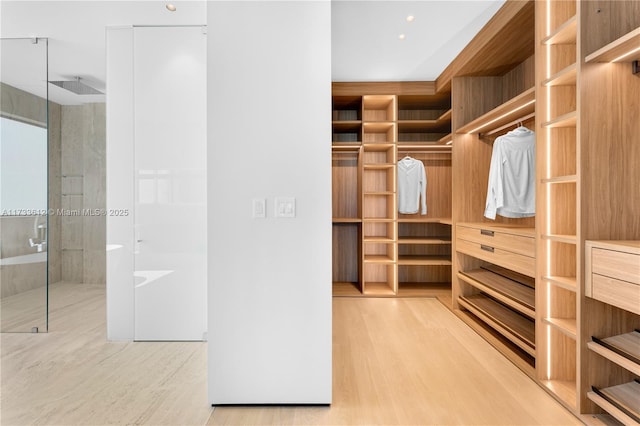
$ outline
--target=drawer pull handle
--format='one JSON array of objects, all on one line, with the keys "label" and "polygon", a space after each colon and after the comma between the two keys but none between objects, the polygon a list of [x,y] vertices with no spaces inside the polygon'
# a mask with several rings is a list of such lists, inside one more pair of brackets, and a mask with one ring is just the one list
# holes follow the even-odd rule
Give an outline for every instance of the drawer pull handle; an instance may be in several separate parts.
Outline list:
[{"label": "drawer pull handle", "polygon": [[494,252],[494,248],[489,246],[483,245],[480,246],[482,250],[487,251],[492,253]]},{"label": "drawer pull handle", "polygon": [[481,236],[482,235],[493,237],[494,235],[494,231],[489,230],[485,230],[483,229],[479,232],[481,232]]}]

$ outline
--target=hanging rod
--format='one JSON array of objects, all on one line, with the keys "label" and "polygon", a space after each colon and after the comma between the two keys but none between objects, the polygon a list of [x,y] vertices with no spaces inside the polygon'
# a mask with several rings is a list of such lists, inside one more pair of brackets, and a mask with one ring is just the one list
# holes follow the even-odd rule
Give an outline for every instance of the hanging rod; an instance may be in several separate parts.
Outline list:
[{"label": "hanging rod", "polygon": [[479,137],[489,136],[499,132],[512,126],[518,124],[531,118],[535,117],[535,112],[533,112],[510,122],[497,128],[484,133],[479,133]]},{"label": "hanging rod", "polygon": [[398,151],[399,153],[408,154],[427,154],[431,155],[435,154],[440,155],[451,155],[451,151],[434,151],[418,150],[420,151],[407,150],[399,149]]},{"label": "hanging rod", "polygon": [[398,145],[397,147],[398,151],[406,152],[408,150],[424,152],[428,152],[430,151],[435,153],[440,152],[451,152],[451,145],[433,145]]}]

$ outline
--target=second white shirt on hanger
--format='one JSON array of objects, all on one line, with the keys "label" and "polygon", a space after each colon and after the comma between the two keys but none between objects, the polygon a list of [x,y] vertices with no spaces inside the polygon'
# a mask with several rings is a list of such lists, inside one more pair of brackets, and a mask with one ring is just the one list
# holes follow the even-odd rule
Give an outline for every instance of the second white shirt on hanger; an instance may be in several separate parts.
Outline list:
[{"label": "second white shirt on hanger", "polygon": [[417,214],[421,203],[421,215],[427,214],[426,195],[427,180],[424,165],[421,161],[407,156],[398,162],[397,174],[398,182],[398,212],[404,214]]}]

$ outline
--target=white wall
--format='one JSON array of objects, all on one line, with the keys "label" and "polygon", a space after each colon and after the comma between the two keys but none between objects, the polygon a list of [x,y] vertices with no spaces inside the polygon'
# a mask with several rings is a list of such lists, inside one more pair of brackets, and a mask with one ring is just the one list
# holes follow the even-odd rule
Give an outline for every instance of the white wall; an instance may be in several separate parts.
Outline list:
[{"label": "white wall", "polygon": [[[330,1],[294,2],[228,2],[208,3],[208,126],[209,326],[209,400],[212,404],[263,403],[330,403],[332,378],[331,355],[332,340],[331,307],[331,175],[330,140],[331,106]],[[279,196],[296,197],[296,218],[274,218],[274,198]],[[266,198],[267,218],[252,219],[252,198]]]},{"label": "white wall", "polygon": [[106,40],[107,86],[109,88],[106,106],[107,138],[106,147],[106,201],[107,209],[128,209],[130,214],[121,216],[107,215],[107,280],[106,287],[107,309],[107,339],[112,340],[134,340],[134,287],[133,278],[134,260],[133,256],[134,238],[133,230],[134,222],[133,210],[134,198],[134,140],[133,31],[133,27],[108,28]]},{"label": "white wall", "polygon": [[107,251],[107,337],[112,340],[202,340],[206,331],[207,238],[206,227],[206,38],[201,27],[161,27],[108,28],[107,37],[107,243],[112,249]]}]

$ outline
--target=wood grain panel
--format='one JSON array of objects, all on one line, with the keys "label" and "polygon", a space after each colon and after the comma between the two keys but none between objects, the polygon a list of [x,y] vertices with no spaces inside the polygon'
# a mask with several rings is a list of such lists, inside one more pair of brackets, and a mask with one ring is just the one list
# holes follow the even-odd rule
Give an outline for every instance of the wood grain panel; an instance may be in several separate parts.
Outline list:
[{"label": "wood grain panel", "polygon": [[535,86],[535,56],[531,54],[531,56],[503,76],[502,75],[503,85],[502,93],[503,95],[503,103],[514,97]]},{"label": "wood grain panel", "polygon": [[[585,56],[599,49],[627,33],[639,27],[640,27],[640,3],[636,0],[630,0],[626,1],[620,0],[615,1],[599,0],[594,0],[585,3],[582,8],[581,17],[583,24],[583,30],[582,34],[583,46],[582,51]],[[589,30],[597,27],[597,31]]]},{"label": "wood grain panel", "polygon": [[[332,82],[332,96],[338,96],[387,95],[436,95],[436,83],[432,81],[405,81],[401,82]],[[448,98],[449,94],[439,94],[444,99]]]},{"label": "wood grain panel", "polygon": [[576,214],[577,210],[576,201],[576,183],[559,183],[549,185],[549,198],[553,211],[553,216],[549,219],[549,223],[550,234],[571,235],[576,235]]},{"label": "wood grain panel", "polygon": [[[550,32],[559,27],[571,18],[576,15],[577,11],[576,5],[576,1],[572,0],[555,0],[549,2],[550,6],[549,16],[550,18]],[[542,16],[539,15],[541,25],[545,22]]]},{"label": "wood grain panel", "polygon": [[335,282],[352,282],[356,283],[359,281],[360,243],[360,237],[359,224],[334,224],[332,228],[333,239],[332,248],[333,264],[332,273],[332,280]]},{"label": "wood grain panel", "polygon": [[628,64],[610,64],[585,64],[583,74],[584,88],[581,92],[582,101],[581,114],[586,118],[582,121],[582,168],[584,187],[588,189],[583,194],[585,238],[600,240],[640,240],[640,197],[640,138],[640,101],[640,78],[631,74]]},{"label": "wood grain panel", "polygon": [[338,153],[334,152],[332,156],[332,211],[333,217],[346,218],[359,218],[358,205],[358,152]]},{"label": "wood grain panel", "polygon": [[566,243],[551,241],[550,243],[541,243],[549,246],[549,255],[551,262],[549,267],[550,275],[554,276],[569,277],[576,277],[576,268],[577,260],[576,245]]}]

